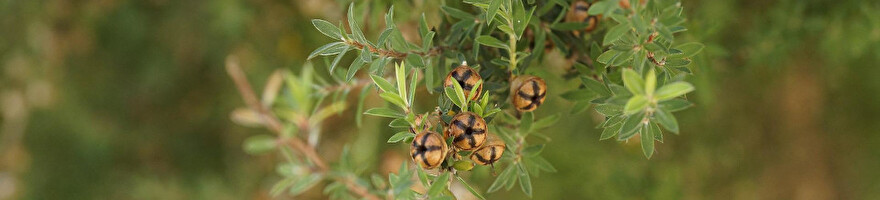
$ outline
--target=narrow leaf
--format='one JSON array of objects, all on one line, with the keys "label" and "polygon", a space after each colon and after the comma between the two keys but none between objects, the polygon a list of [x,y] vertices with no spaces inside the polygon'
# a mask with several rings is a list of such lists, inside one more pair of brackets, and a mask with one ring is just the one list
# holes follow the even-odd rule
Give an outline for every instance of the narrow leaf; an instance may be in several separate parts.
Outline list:
[{"label": "narrow leaf", "polygon": [[654,97],[658,101],[662,101],[671,99],[685,94],[694,90],[694,86],[689,83],[681,81],[672,83],[665,85],[659,89]]}]

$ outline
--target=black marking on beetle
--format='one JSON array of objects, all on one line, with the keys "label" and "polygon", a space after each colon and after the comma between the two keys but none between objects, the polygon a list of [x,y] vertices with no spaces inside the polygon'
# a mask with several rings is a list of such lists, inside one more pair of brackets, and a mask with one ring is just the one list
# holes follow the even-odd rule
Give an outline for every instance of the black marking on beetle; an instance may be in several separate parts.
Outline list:
[{"label": "black marking on beetle", "polygon": [[484,163],[489,163],[489,160],[485,159],[483,156],[478,153],[477,154],[475,151],[474,156],[479,162]]},{"label": "black marking on beetle", "polygon": [[588,11],[589,3],[587,6],[581,5],[577,5],[575,6],[575,10],[580,11],[586,12]]},{"label": "black marking on beetle", "polygon": [[521,109],[527,110],[541,105],[542,103],[540,100],[544,98],[546,94],[546,91],[539,93],[539,87],[537,83],[537,81],[531,81],[533,90],[533,94],[527,94],[521,91],[520,91],[516,94],[522,98],[527,99],[531,102],[530,103],[524,107],[521,107]]},{"label": "black marking on beetle", "polygon": [[452,76],[459,84],[459,85],[463,87],[461,88],[466,91],[470,91],[473,87],[475,85],[470,85],[465,82],[472,76],[472,74],[471,70],[465,70],[464,74],[463,75],[461,74],[457,71],[453,71]]},{"label": "black marking on beetle", "polygon": [[493,163],[497,160],[496,155],[496,148],[494,147],[490,147],[490,159],[491,163]]},{"label": "black marking on beetle", "polygon": [[468,144],[472,147],[476,147],[476,140],[474,137],[475,134],[480,134],[485,133],[485,129],[476,129],[472,127],[475,125],[476,119],[473,115],[468,115],[468,120],[469,124],[465,124],[461,120],[457,120],[453,122],[454,125],[463,130],[464,133],[454,138],[453,142],[457,143],[463,140],[468,139]]}]

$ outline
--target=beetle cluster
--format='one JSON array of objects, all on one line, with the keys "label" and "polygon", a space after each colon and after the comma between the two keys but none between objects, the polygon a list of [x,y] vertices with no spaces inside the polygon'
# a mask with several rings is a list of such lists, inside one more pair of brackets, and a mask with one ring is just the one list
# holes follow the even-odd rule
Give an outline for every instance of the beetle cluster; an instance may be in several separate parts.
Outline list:
[{"label": "beetle cluster", "polygon": [[[410,151],[411,157],[415,163],[425,169],[434,169],[441,165],[449,155],[454,155],[455,159],[460,159],[458,151],[471,151],[469,158],[475,163],[481,165],[491,165],[500,160],[507,146],[498,136],[488,132],[487,121],[478,114],[459,108],[460,112],[454,115],[443,129],[443,135],[429,130],[421,130],[413,139]],[[544,102],[546,95],[546,83],[538,76],[524,75],[512,79],[510,90],[511,102],[515,109],[521,112],[533,111]],[[465,63],[450,71],[444,80],[444,87],[451,88],[457,86],[462,89],[465,101],[476,100],[482,95],[482,78],[477,71]],[[419,124],[429,121],[422,117],[418,117],[415,122]],[[447,146],[447,141],[451,144]]]}]

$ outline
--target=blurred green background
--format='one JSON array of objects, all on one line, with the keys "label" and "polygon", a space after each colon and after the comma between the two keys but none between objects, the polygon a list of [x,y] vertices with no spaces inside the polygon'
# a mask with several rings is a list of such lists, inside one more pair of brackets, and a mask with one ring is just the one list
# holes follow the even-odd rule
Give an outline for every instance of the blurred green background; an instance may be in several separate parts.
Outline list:
[{"label": "blurred green background", "polygon": [[[313,28],[308,19],[322,18],[335,23],[342,19],[347,1],[303,0],[142,0],[0,0],[0,187],[0,199],[268,199],[267,191],[279,177],[274,171],[277,155],[249,156],[241,150],[243,138],[268,131],[233,124],[229,112],[244,104],[224,70],[224,59],[229,55],[238,56],[255,87],[261,88],[272,69],[287,68],[297,73],[310,51],[330,41]],[[880,63],[880,1],[846,0],[746,0],[684,0],[689,30],[682,35],[683,41],[699,41],[708,45],[695,61],[696,76],[690,78],[698,90],[688,96],[698,105],[678,114],[682,135],[668,135],[651,160],[645,160],[637,144],[598,140],[597,117],[590,114],[567,115],[572,104],[557,96],[569,88],[555,87],[576,82],[547,76],[551,96],[536,116],[565,112],[563,120],[546,133],[554,139],[542,153],[559,171],[532,178],[536,199],[880,199]],[[385,120],[366,116],[363,129],[354,127],[353,108],[329,120],[318,152],[335,161],[344,143],[350,141],[357,162],[376,172],[394,171],[407,150],[404,146],[383,143],[392,133]],[[439,23],[439,9],[430,0],[396,1],[399,27],[414,33],[415,17],[426,11],[430,22]],[[485,169],[474,172],[472,183],[484,191],[492,181]],[[493,199],[526,199],[517,189],[487,195]],[[381,20],[365,25],[369,38],[375,38]],[[369,0],[377,12],[385,11],[390,0]],[[298,198],[323,199],[321,189],[313,189]],[[367,99],[367,107],[383,106],[378,96]]]}]

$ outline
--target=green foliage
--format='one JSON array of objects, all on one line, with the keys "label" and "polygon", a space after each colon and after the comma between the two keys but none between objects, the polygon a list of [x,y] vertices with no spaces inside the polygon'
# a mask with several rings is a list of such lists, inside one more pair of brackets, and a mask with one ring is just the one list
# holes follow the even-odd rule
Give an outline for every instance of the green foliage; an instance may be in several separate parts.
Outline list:
[{"label": "green foliage", "polygon": [[[602,141],[617,136],[617,141],[625,141],[638,135],[644,155],[650,159],[654,154],[654,141],[663,141],[661,126],[673,133],[679,133],[678,123],[671,113],[692,106],[682,96],[694,90],[694,86],[682,79],[693,71],[689,69],[690,59],[705,47],[698,43],[675,44],[674,34],[686,30],[681,24],[684,20],[680,4],[670,1],[649,1],[644,4],[633,1],[631,7],[625,8],[613,1],[596,1],[587,12],[591,15],[602,15],[600,27],[591,33],[582,30],[592,24],[576,21],[562,20],[567,12],[575,12],[565,1],[544,2],[509,0],[468,0],[464,6],[444,5],[439,8],[446,18],[442,22],[443,31],[431,28],[424,12],[418,22],[418,43],[409,43],[393,21],[394,7],[384,15],[385,27],[378,34],[378,40],[368,40],[357,18],[358,7],[353,3],[348,7],[347,27],[316,18],[311,22],[319,32],[335,40],[314,50],[307,59],[325,56],[333,58],[327,64],[328,73],[335,81],[352,83],[359,71],[365,71],[378,96],[392,106],[366,109],[365,115],[390,118],[389,126],[397,132],[388,136],[387,143],[409,143],[417,133],[426,130],[443,131],[443,124],[448,124],[455,113],[472,112],[487,119],[490,133],[498,136],[506,144],[502,159],[491,166],[493,170],[497,167],[502,171],[488,188],[488,192],[512,189],[515,184],[529,197],[533,195],[532,177],[538,177],[541,172],[557,172],[556,168],[540,155],[552,139],[540,131],[558,122],[562,114],[543,115],[511,109],[509,85],[516,76],[529,74],[531,68],[540,66],[548,38],[563,54],[572,53],[574,74],[565,78],[579,80],[583,84],[559,95],[575,104],[574,112],[583,112],[593,105],[595,111],[605,116],[605,120],[599,127],[604,129],[599,137]],[[443,199],[452,197],[447,185],[454,180],[460,181],[472,193],[483,200],[482,195],[468,184],[460,175],[477,167],[465,158],[470,152],[453,149],[450,153],[463,156],[448,156],[437,171],[415,170],[426,191],[419,193],[409,190],[409,164],[403,164],[398,174],[389,175],[387,188],[383,179],[372,176],[373,187],[362,186],[372,194],[404,199],[415,198]],[[469,63],[475,63],[483,77],[468,91],[457,81],[451,81],[451,86],[435,88],[438,76],[444,78],[450,63]],[[358,182],[357,170],[343,158],[334,176],[345,175],[324,190],[334,198],[346,198],[353,193],[344,192]],[[415,107],[417,88],[425,88],[429,94],[440,91],[434,108],[423,110]],[[294,107],[310,109],[313,104],[304,97],[307,91],[290,91],[298,100]],[[277,187],[299,191],[298,184],[311,184],[311,179],[297,182],[284,179]],[[248,142],[245,147],[254,153],[271,149],[267,142]],[[357,53],[346,72],[337,69],[349,50]],[[288,84],[311,85],[311,70],[300,79],[288,78]],[[364,87],[357,110],[363,110],[363,97],[372,94]],[[394,74],[386,75],[385,67],[392,62]],[[470,98],[477,94],[481,94],[480,98]],[[575,31],[586,34],[580,37]]]}]

